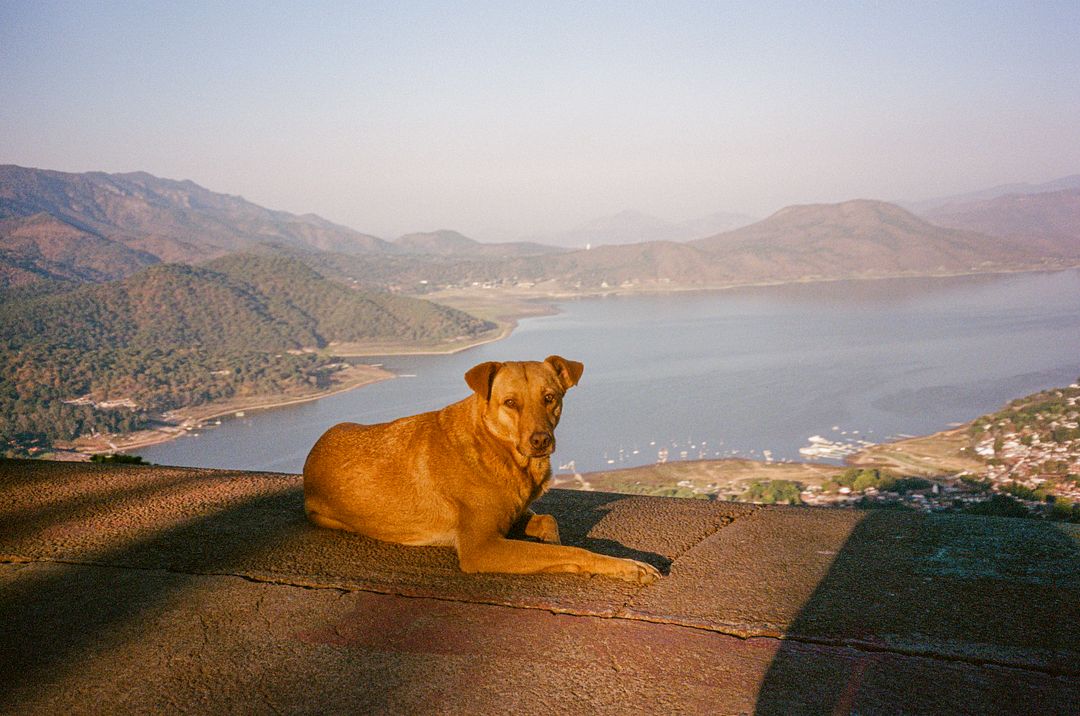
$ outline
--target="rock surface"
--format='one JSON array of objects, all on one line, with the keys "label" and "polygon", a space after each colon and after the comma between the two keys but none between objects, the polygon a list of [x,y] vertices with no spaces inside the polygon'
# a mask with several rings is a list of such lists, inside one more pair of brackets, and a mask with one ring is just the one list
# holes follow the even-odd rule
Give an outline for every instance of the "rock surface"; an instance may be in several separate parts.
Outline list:
[{"label": "rock surface", "polygon": [[1074,713],[1080,690],[1080,528],[1038,521],[747,505],[553,490],[537,506],[558,518],[564,543],[654,563],[666,577],[645,588],[599,577],[464,575],[450,549],[395,546],[306,524],[299,476],[155,467],[0,461],[0,713],[209,712],[270,713],[926,713],[977,712]]}]

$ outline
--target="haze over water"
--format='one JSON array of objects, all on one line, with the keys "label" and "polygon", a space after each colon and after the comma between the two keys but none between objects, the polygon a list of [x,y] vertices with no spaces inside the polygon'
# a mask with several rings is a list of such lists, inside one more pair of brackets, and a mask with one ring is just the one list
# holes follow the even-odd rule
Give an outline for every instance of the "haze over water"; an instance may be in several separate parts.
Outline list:
[{"label": "haze over water", "polygon": [[402,356],[376,360],[403,377],[309,403],[250,414],[190,437],[137,451],[153,463],[290,472],[300,472],[309,447],[327,427],[345,420],[372,424],[440,407],[469,394],[462,377],[468,367],[487,360],[541,359],[553,352],[586,364],[581,384],[567,395],[554,461],[583,471],[651,464],[665,448],[669,460],[761,455],[767,449],[774,459],[796,459],[811,435],[878,442],[900,434],[927,434],[973,418],[1033,391],[1074,382],[1080,374],[1080,270],[1056,273],[804,284],[714,292],[587,299],[558,304],[558,315],[524,320],[509,339],[449,356]]}]

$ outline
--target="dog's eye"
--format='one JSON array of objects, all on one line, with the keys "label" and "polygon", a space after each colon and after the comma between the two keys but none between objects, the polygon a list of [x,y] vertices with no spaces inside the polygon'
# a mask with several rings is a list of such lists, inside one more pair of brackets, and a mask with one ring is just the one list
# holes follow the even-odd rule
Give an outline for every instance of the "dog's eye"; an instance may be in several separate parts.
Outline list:
[{"label": "dog's eye", "polygon": [[511,398],[507,398],[509,399],[504,400],[504,405],[508,408],[512,409],[516,409],[517,405],[517,401]]},{"label": "dog's eye", "polygon": [[549,404],[554,403],[556,399],[553,394],[545,394],[543,397],[544,403]]}]

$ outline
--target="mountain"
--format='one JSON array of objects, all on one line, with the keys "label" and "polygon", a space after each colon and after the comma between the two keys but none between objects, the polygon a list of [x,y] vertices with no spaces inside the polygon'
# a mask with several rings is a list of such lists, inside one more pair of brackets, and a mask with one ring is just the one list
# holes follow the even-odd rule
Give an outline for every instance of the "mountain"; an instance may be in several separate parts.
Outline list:
[{"label": "mountain", "polygon": [[873,200],[855,200],[849,202],[788,207],[763,220],[746,227],[689,242],[650,242],[621,246],[604,246],[547,257],[542,261],[513,261],[473,269],[492,272],[485,280],[514,280],[548,284],[558,290],[618,288],[659,289],[676,287],[699,288],[766,282],[938,274],[1058,266],[1080,258],[1080,253],[1049,252],[1044,245],[937,226],[896,205]]},{"label": "mountain", "polygon": [[1035,245],[1041,245],[1046,251],[1080,255],[1080,187],[1039,193],[1017,193],[985,199],[951,202],[927,212],[926,217],[937,224],[954,228],[977,231],[996,236],[1008,237]]},{"label": "mountain", "polygon": [[618,245],[658,241],[673,241],[684,238],[678,226],[662,219],[633,210],[626,210],[614,215],[597,218],[553,238],[553,242],[559,245],[583,248],[587,246]]},{"label": "mountain", "polygon": [[320,347],[336,342],[355,342],[384,339],[414,341],[450,340],[461,337],[473,337],[491,329],[494,325],[457,310],[420,299],[383,292],[354,289],[324,277],[297,259],[275,255],[234,254],[208,263],[201,267],[221,274],[242,285],[250,286],[263,296],[272,314],[280,306],[283,311],[298,311],[303,318],[298,327],[311,327],[317,340],[313,345]]},{"label": "mountain", "polygon": [[936,225],[894,204],[870,200],[856,200],[837,204],[791,206],[749,226],[688,242],[657,241],[623,245],[600,245],[593,248],[529,258],[471,259],[425,256],[375,256],[368,258],[318,254],[302,258],[322,273],[342,280],[414,290],[418,285],[527,285],[558,292],[582,290],[701,288],[797,280],[823,280],[960,273],[1059,267],[1078,263],[1080,252],[1040,242],[1001,237]]},{"label": "mountain", "polygon": [[982,270],[994,267],[1036,262],[1044,257],[1026,247],[997,237],[937,226],[894,204],[871,200],[853,200],[844,203],[790,206],[753,225],[689,243],[722,258],[733,273],[777,280],[798,277],[844,277]]},{"label": "mountain", "polygon": [[727,212],[717,212],[704,217],[680,223],[672,222],[634,210],[627,210],[616,214],[591,220],[574,229],[549,237],[548,242],[561,246],[579,248],[652,242],[686,241],[736,228],[754,222],[753,217]]},{"label": "mountain", "polygon": [[[311,214],[301,216],[265,209],[240,197],[212,192],[189,181],[164,180],[145,173],[109,174],[98,172],[77,174],[2,165],[0,171],[0,239],[4,270],[0,274],[10,281],[26,281],[28,272],[52,277],[91,280],[128,275],[144,267],[148,261],[194,263],[267,243],[347,253],[393,252],[391,243],[339,226]],[[79,244],[79,258],[71,257],[62,247]]]},{"label": "mountain", "polygon": [[[624,286],[651,287],[706,287],[739,283],[943,273],[1058,266],[1078,260],[1076,188],[1005,196],[938,207],[930,221],[891,203],[866,200],[788,207],[761,221],[730,230],[716,230],[749,220],[744,216],[721,213],[679,224],[632,211],[598,219],[557,237],[560,244],[580,246],[576,252],[530,243],[484,244],[450,230],[408,234],[391,243],[341,227],[311,214],[300,216],[263,208],[237,197],[211,192],[190,182],[159,179],[148,174],[73,174],[5,166],[0,167],[0,290],[52,279],[63,281],[102,281],[126,276],[159,261],[199,263],[237,251],[283,253],[346,285],[421,291],[445,285],[549,283],[558,291]],[[1014,185],[1030,190],[1080,182],[1080,177],[1069,177],[1042,186]]]},{"label": "mountain", "polygon": [[719,233],[734,230],[755,223],[759,219],[745,214],[721,211],[699,218],[683,222],[679,224],[688,240],[711,236]]},{"label": "mountain", "polygon": [[119,278],[130,272],[158,262],[158,257],[81,229],[46,213],[39,213],[28,216],[0,220],[0,286],[22,285],[44,278],[97,282]]},{"label": "mountain", "polygon": [[411,254],[450,257],[473,258],[481,258],[540,255],[561,252],[561,248],[530,242],[481,243],[452,230],[440,230],[432,232],[414,233],[402,236],[394,242],[394,246],[403,252]]},{"label": "mountain", "polygon": [[[252,393],[280,395],[326,385],[335,358],[311,351],[338,342],[356,342],[381,339],[437,341],[476,336],[495,326],[456,310],[418,299],[375,292],[355,290],[325,278],[295,258],[277,255],[232,254],[201,266],[156,264],[123,280],[98,284],[83,284],[71,290],[0,303],[0,434],[9,439],[20,434],[66,440],[88,430],[116,429],[116,414],[65,401],[85,398],[92,402],[126,400],[142,409],[159,411]],[[124,417],[127,430],[135,418]]]},{"label": "mountain", "polygon": [[967,193],[935,198],[914,202],[901,202],[901,205],[917,214],[929,216],[936,209],[952,204],[964,204],[972,202],[979,202],[991,200],[1002,196],[1011,195],[1037,194],[1072,189],[1080,189],[1080,173],[1038,184],[1024,183],[1011,183]]}]

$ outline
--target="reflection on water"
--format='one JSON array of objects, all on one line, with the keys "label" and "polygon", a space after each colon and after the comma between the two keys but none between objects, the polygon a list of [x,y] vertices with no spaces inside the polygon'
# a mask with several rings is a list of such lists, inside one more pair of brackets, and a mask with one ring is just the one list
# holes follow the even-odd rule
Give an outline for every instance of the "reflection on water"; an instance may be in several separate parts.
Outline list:
[{"label": "reflection on water", "polygon": [[883,440],[898,434],[926,434],[975,417],[1025,393],[1074,381],[1080,373],[1080,271],[1039,274],[801,284],[717,292],[577,300],[560,304],[560,314],[524,320],[511,338],[454,355],[374,358],[396,373],[413,375],[303,405],[249,414],[201,434],[139,451],[155,463],[298,472],[313,441],[330,425],[345,420],[374,423],[440,407],[468,395],[462,375],[471,365],[488,360],[541,359],[553,352],[586,363],[582,383],[568,394],[555,461],[583,471],[653,463],[665,455],[668,460],[739,456],[797,459],[813,434],[832,440]]}]

